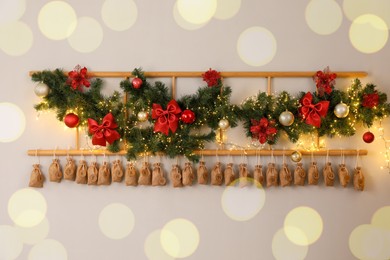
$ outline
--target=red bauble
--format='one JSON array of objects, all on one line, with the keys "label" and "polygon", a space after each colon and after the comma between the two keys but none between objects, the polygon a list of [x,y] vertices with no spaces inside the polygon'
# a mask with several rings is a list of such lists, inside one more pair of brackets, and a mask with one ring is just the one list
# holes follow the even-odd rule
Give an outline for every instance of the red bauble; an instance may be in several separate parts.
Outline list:
[{"label": "red bauble", "polygon": [[369,131],[363,134],[363,138],[364,142],[368,143],[372,143],[373,142],[375,138],[374,134]]},{"label": "red bauble", "polygon": [[182,121],[187,124],[193,124],[191,123],[195,122],[196,118],[195,113],[192,111],[188,109],[187,109],[183,111],[181,115],[181,121]]},{"label": "red bauble", "polygon": [[132,84],[133,88],[138,89],[140,88],[143,83],[142,79],[141,79],[137,77],[132,80]]},{"label": "red bauble", "polygon": [[79,122],[79,118],[76,114],[72,113],[67,114],[64,118],[64,121],[65,125],[69,127],[69,128],[73,128],[78,126]]}]

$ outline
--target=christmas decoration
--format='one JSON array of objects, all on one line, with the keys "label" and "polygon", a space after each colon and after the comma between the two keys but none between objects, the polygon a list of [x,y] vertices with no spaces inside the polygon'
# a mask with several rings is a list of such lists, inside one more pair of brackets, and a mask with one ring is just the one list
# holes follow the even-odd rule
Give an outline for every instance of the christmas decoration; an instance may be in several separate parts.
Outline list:
[{"label": "christmas decoration", "polygon": [[317,89],[318,95],[321,97],[325,95],[325,93],[329,95],[332,91],[335,83],[335,80],[337,76],[335,73],[331,73],[329,69],[329,66],[322,71],[317,71],[314,77],[313,78],[315,82]]},{"label": "christmas decoration", "polygon": [[300,162],[302,158],[302,154],[298,151],[293,151],[291,155],[291,160],[294,162]]},{"label": "christmas decoration", "polygon": [[140,111],[139,113],[138,111],[137,117],[138,121],[143,122],[147,121],[148,117],[148,113],[144,111]]},{"label": "christmas decoration", "polygon": [[88,88],[90,87],[90,83],[88,79],[87,70],[86,66],[85,68],[84,66],[82,69],[80,65],[77,65],[74,69],[74,70],[69,72],[68,74],[68,78],[67,83],[69,85],[75,90],[77,89],[81,91],[82,90],[82,86],[84,86]]},{"label": "christmas decoration", "polygon": [[369,131],[367,133],[366,131],[363,135],[363,141],[367,143],[372,143],[374,141],[375,137],[373,133]]},{"label": "christmas decoration", "polygon": [[134,89],[139,89],[141,87],[143,82],[142,79],[141,79],[137,77],[132,80],[132,85]]},{"label": "christmas decoration", "polygon": [[202,75],[203,80],[206,82],[208,87],[212,87],[221,84],[221,78],[220,73],[215,70],[212,70],[211,68],[203,74]]},{"label": "christmas decoration", "polygon": [[71,113],[67,114],[64,118],[64,121],[65,125],[69,127],[69,128],[73,128],[78,126],[79,124],[79,120],[80,120],[78,116],[77,115],[73,113]]},{"label": "christmas decoration", "polygon": [[226,119],[222,119],[218,122],[218,126],[221,130],[225,130],[229,128],[230,124],[228,120]]},{"label": "christmas decoration", "polygon": [[285,110],[287,111],[282,112],[279,117],[279,122],[284,126],[291,126],[294,122],[295,117],[294,117],[293,113],[289,112],[291,111]]},{"label": "christmas decoration", "polygon": [[268,141],[272,143],[274,135],[277,133],[277,129],[273,126],[275,126],[275,124],[274,120],[268,120],[268,119],[264,117],[259,120],[256,120],[252,119],[252,125],[250,129],[251,132],[254,138],[258,138],[260,143],[263,144]]},{"label": "christmas decoration", "polygon": [[182,121],[187,124],[191,124],[195,122],[196,118],[195,113],[192,111],[188,109],[187,109],[183,111],[180,118],[181,120]]},{"label": "christmas decoration", "polygon": [[35,87],[34,89],[34,93],[39,97],[41,98],[45,97],[49,94],[50,90],[50,88],[44,83],[43,82],[39,82]]},{"label": "christmas decoration", "polygon": [[321,127],[321,118],[326,116],[328,109],[329,105],[329,101],[319,101],[318,103],[314,104],[312,103],[313,99],[312,93],[308,92],[303,97],[300,102],[301,104],[299,111],[303,118],[307,124],[312,125],[318,128]]},{"label": "christmas decoration", "polygon": [[337,104],[334,109],[334,114],[335,114],[337,118],[343,118],[347,117],[349,113],[349,109],[348,105],[344,104],[342,101],[341,103]]},{"label": "christmas decoration", "polygon": [[110,113],[108,113],[103,119],[102,124],[100,125],[93,119],[89,118],[88,123],[89,133],[94,136],[92,136],[92,144],[95,145],[106,146],[106,141],[110,144],[119,139],[120,139],[120,137],[119,133],[115,130],[118,126],[114,121],[114,116]]},{"label": "christmas decoration", "polygon": [[154,132],[160,132],[166,135],[168,135],[170,129],[172,133],[175,133],[178,127],[179,115],[181,112],[181,110],[179,106],[175,100],[171,100],[168,104],[166,110],[163,110],[160,104],[153,104],[152,117],[152,118],[156,120],[154,128]]},{"label": "christmas decoration", "polygon": [[33,169],[31,173],[29,183],[29,187],[40,188],[44,187],[43,186],[44,179],[44,175],[42,173],[40,168],[40,164],[33,164]]},{"label": "christmas decoration", "polygon": [[306,172],[304,168],[303,169],[303,164],[300,162],[298,162],[294,171],[294,184],[300,186],[304,186],[305,184],[306,176]]},{"label": "christmas decoration", "polygon": [[379,96],[377,92],[376,91],[373,93],[367,93],[363,94],[362,106],[365,107],[369,108],[373,108],[379,104]]}]

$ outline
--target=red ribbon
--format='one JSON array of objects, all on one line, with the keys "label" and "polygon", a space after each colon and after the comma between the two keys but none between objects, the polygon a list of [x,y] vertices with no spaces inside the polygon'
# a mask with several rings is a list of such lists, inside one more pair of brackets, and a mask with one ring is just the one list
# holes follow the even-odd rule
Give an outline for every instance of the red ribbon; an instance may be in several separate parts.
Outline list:
[{"label": "red ribbon", "polygon": [[301,106],[299,110],[301,114],[305,120],[306,123],[314,126],[318,128],[321,126],[321,117],[325,117],[327,113],[329,106],[329,101],[321,101],[316,104],[312,104],[312,100],[313,98],[312,94],[309,92],[305,94],[305,96],[300,100]]},{"label": "red ribbon", "polygon": [[152,117],[153,119],[157,119],[155,123],[154,130],[156,132],[160,132],[166,135],[168,135],[170,130],[174,133],[175,133],[178,127],[179,115],[181,112],[181,110],[179,106],[175,100],[172,100],[168,103],[166,111],[162,109],[161,105],[157,104],[153,104]]},{"label": "red ribbon", "polygon": [[119,139],[120,137],[119,133],[115,130],[113,130],[119,126],[114,122],[114,118],[112,114],[108,113],[103,119],[103,121],[101,125],[98,124],[94,119],[88,118],[88,122],[89,132],[93,135],[92,138],[92,144],[95,145],[106,146],[106,142],[110,143],[111,145],[114,141]]}]

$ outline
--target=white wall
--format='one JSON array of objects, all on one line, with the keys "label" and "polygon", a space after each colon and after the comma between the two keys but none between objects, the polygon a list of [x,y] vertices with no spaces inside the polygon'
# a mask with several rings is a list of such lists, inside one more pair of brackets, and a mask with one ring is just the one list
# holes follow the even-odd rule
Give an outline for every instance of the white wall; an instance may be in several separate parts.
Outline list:
[{"label": "white wall", "polygon": [[[27,1],[25,12],[19,20],[25,23],[32,32],[32,42],[23,53],[11,55],[0,48],[1,86],[0,102],[11,102],[20,107],[26,118],[26,129],[18,140],[0,145],[1,170],[0,179],[0,225],[15,226],[8,213],[8,202],[15,192],[28,186],[29,176],[36,158],[27,156],[27,150],[63,148],[74,145],[74,136],[72,130],[66,130],[57,122],[53,113],[41,115],[38,121],[33,106],[39,100],[33,92],[34,86],[27,73],[32,70],[63,68],[68,71],[78,64],[85,66],[92,71],[130,71],[136,67],[141,67],[146,71],[204,71],[211,67],[220,71],[316,71],[328,66],[335,71],[367,71],[369,75],[363,82],[371,82],[378,85],[378,89],[388,93],[390,78],[388,71],[389,42],[377,53],[363,54],[353,47],[348,35],[351,22],[344,14],[340,28],[330,35],[318,35],[310,29],[305,20],[305,11],[308,1],[242,1],[240,11],[229,20],[212,19],[209,23],[197,30],[186,30],[177,25],[173,17],[174,0],[164,1],[134,1],[138,9],[138,16],[134,25],[126,31],[112,31],[102,20],[101,9],[104,1],[67,1],[74,9],[78,17],[88,16],[94,18],[101,26],[103,37],[101,44],[90,53],[81,53],[70,46],[67,40],[53,41],[44,36],[38,26],[38,15],[41,9],[49,1]],[[363,224],[369,224],[374,213],[383,206],[390,206],[389,195],[390,176],[386,170],[379,170],[386,163],[380,152],[384,152],[384,144],[380,139],[377,127],[371,130],[378,136],[373,144],[365,144],[360,137],[366,129],[360,127],[355,137],[326,140],[329,149],[367,149],[369,154],[360,161],[366,177],[366,190],[362,192],[353,191],[353,187],[343,188],[338,184],[332,188],[326,188],[323,184],[316,187],[294,187],[265,189],[264,207],[252,218],[246,221],[234,221],[224,212],[221,200],[225,188],[197,185],[185,189],[141,187],[127,187],[123,184],[113,184],[107,187],[92,187],[65,181],[59,184],[47,182],[40,191],[47,203],[46,219],[49,224],[48,234],[43,238],[56,240],[65,248],[68,259],[147,259],[143,249],[148,237],[153,231],[160,229],[168,222],[177,218],[184,218],[195,224],[200,236],[198,249],[187,259],[272,259],[279,253],[273,253],[272,246],[281,254],[290,255],[286,259],[294,259],[300,254],[294,253],[290,242],[283,243],[278,231],[282,228],[285,218],[290,211],[301,206],[309,207],[318,212],[323,223],[323,229],[316,243],[296,250],[308,250],[306,259],[355,259],[348,243],[354,229]],[[248,65],[238,56],[237,47],[238,36],[246,29],[253,26],[266,27],[275,37],[277,44],[276,54],[269,63],[258,67]],[[134,213],[135,225],[131,233],[123,239],[113,240],[104,235],[99,227],[98,220],[103,208],[113,203],[123,203]],[[315,88],[311,80],[291,80],[279,84],[286,86],[291,93]],[[367,252],[375,255],[375,245],[385,243],[388,247],[390,242],[372,231],[370,239],[366,243]],[[234,81],[232,101],[239,103],[245,97],[255,94],[259,90],[237,91],[234,87],[243,88],[238,81]],[[18,259],[26,259],[38,246],[24,244]],[[186,86],[180,91],[191,93],[203,84],[200,80]],[[252,188],[241,205],[253,205],[256,193]],[[40,161],[46,175],[52,158],[41,156]],[[105,86],[105,92],[110,93],[119,86],[115,80]],[[0,251],[11,253],[17,251],[16,245],[4,247],[0,244]],[[230,131],[230,140],[241,140],[239,130]],[[0,29],[0,47],[10,36]],[[0,15],[6,15],[11,1],[5,1],[5,7],[0,9]],[[348,80],[339,80],[337,87],[344,89],[349,85]],[[351,171],[356,161],[355,157],[346,159]],[[207,158],[208,168],[212,168],[215,158]],[[167,170],[175,160],[163,160]],[[386,134],[390,135],[387,119],[384,123]],[[340,158],[332,157],[333,165],[340,163]],[[249,161],[250,168],[254,166],[255,161],[253,157]],[[319,164],[323,165],[324,157],[318,157]],[[294,144],[283,144],[288,148],[294,148]],[[12,240],[6,235],[1,235],[7,241]],[[234,162],[239,163],[241,158],[235,158]],[[225,164],[229,159],[221,157]],[[262,158],[265,164],[270,158]],[[61,259],[60,257],[48,258],[39,259]],[[343,1],[339,0],[338,4],[342,7]],[[60,158],[64,165],[66,158]],[[305,162],[309,162],[310,158],[304,158]]]}]

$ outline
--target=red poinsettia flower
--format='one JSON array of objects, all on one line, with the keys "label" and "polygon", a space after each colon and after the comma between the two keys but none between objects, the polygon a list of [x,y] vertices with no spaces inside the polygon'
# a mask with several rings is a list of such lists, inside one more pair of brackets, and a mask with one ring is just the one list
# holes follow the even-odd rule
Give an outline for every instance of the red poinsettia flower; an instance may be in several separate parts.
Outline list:
[{"label": "red poinsettia flower", "polygon": [[217,70],[212,70],[210,67],[210,69],[203,74],[202,73],[203,80],[207,83],[208,87],[212,87],[218,85],[220,83],[221,77],[220,72],[215,71]]},{"label": "red poinsettia flower", "polygon": [[368,94],[364,94],[363,96],[362,105],[363,107],[372,108],[378,105],[379,103],[379,96],[377,92],[373,92],[375,93]]},{"label": "red poinsettia flower", "polygon": [[325,71],[317,71],[314,77],[313,78],[315,82],[317,89],[318,95],[323,97],[324,93],[329,94],[332,92],[332,88],[335,84],[335,80],[337,77],[336,73],[331,73],[329,69],[329,67],[328,67],[323,70]]},{"label": "red poinsettia flower", "polygon": [[277,133],[277,129],[274,126],[276,121],[272,120],[268,120],[268,119],[264,117],[259,120],[251,119],[252,126],[250,127],[250,131],[255,138],[258,138],[260,143],[263,144],[268,141],[272,141],[273,140],[273,136]]},{"label": "red poinsettia flower", "polygon": [[78,65],[73,69],[75,70],[71,71],[68,73],[68,77],[67,84],[71,86],[74,90],[79,89],[80,91],[82,90],[82,86],[89,87],[90,87],[90,83],[88,79],[87,70],[86,66],[85,68],[84,66],[82,69],[80,65]]}]

